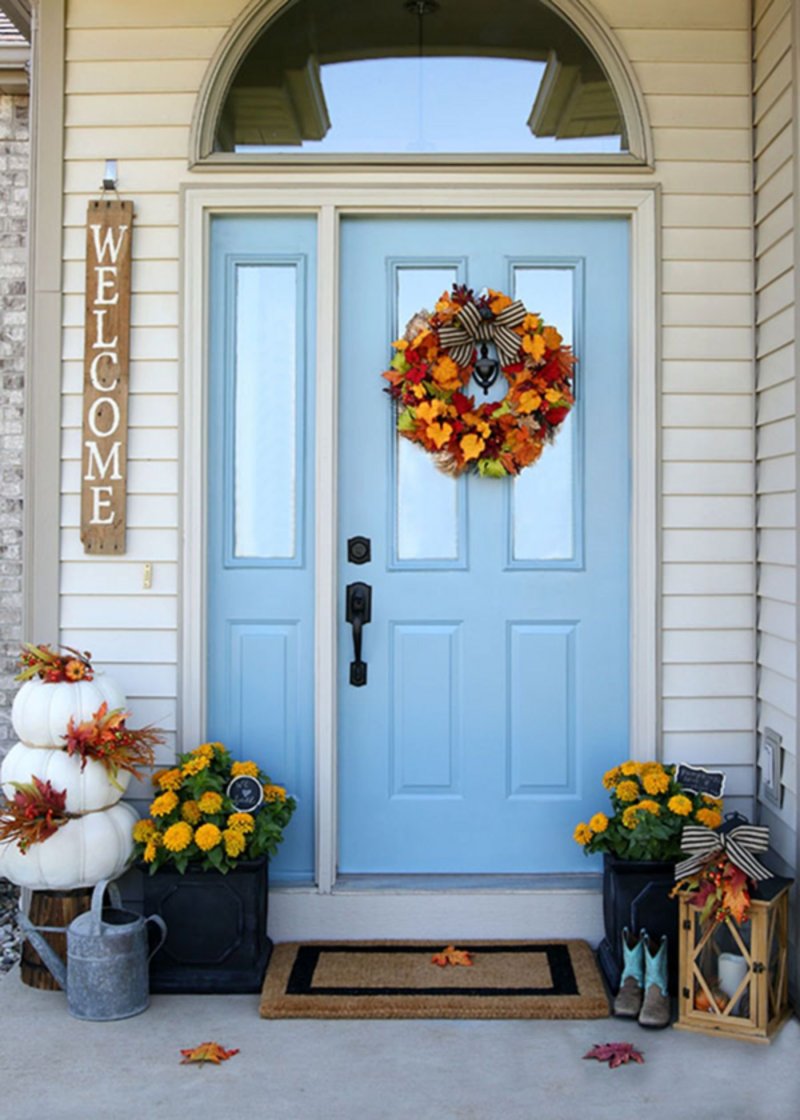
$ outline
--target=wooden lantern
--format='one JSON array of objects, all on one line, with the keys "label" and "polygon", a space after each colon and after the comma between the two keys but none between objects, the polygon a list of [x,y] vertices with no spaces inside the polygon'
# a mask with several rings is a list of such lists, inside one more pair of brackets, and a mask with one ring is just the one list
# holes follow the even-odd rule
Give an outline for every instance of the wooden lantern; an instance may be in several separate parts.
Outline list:
[{"label": "wooden lantern", "polygon": [[749,918],[739,926],[731,916],[720,922],[700,922],[700,911],[685,898],[680,898],[679,923],[679,1013],[676,1028],[767,1043],[791,1013],[788,1003],[788,898],[792,880],[775,877],[759,883],[752,892]]}]

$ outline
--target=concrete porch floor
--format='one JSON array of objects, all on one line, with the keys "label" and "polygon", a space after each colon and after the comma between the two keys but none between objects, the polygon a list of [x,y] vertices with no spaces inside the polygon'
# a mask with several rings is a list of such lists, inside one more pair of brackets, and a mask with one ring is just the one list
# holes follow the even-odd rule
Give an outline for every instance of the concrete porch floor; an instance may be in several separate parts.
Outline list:
[{"label": "concrete porch floor", "polygon": [[[1,1115],[9,1120],[168,1120],[184,1115],[205,1118],[249,1115],[277,1120],[572,1120],[697,1120],[708,1115],[727,1120],[796,1120],[800,1113],[800,1023],[792,1018],[769,1047],[672,1031],[650,1032],[618,1020],[553,1022],[533,1021],[263,1021],[257,1016],[257,996],[154,996],[149,1011],[135,1018],[108,1024],[83,1023],[68,1017],[64,994],[33,991],[22,984],[16,969],[0,980],[0,1075],[3,1087]],[[611,1070],[604,1064],[580,1060],[594,1042],[631,1041],[645,1054],[646,1064]],[[241,1053],[220,1067],[179,1066],[179,1050],[211,1039]]]}]

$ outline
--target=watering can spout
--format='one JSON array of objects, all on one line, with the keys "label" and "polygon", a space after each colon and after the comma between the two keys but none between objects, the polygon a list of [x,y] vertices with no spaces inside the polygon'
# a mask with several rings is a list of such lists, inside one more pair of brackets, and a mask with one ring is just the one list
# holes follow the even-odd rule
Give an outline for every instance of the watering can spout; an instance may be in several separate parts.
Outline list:
[{"label": "watering can spout", "polygon": [[[40,928],[50,932],[50,927],[35,927],[24,913],[20,913],[17,918],[25,935],[61,988],[65,991],[67,990],[67,969],[64,963],[42,935]],[[63,933],[64,931],[58,927],[52,927],[53,932]]]}]

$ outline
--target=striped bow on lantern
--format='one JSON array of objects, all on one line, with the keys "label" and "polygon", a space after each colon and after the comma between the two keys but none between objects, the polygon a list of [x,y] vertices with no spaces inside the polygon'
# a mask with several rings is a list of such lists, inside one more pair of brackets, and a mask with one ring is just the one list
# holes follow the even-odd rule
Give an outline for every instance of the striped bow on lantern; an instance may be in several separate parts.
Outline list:
[{"label": "striped bow on lantern", "polygon": [[521,325],[527,313],[523,303],[518,300],[513,302],[497,315],[490,318],[483,318],[480,309],[473,303],[468,304],[460,310],[457,323],[442,326],[439,331],[439,341],[459,366],[469,365],[477,341],[493,342],[497,349],[501,366],[506,367],[519,361],[520,351],[520,338],[512,328]]},{"label": "striped bow on lantern", "polygon": [[724,833],[699,826],[689,825],[682,830],[681,850],[691,854],[689,858],[677,864],[675,872],[676,881],[687,878],[699,871],[712,859],[723,851],[737,868],[754,880],[766,880],[773,876],[752,854],[766,852],[769,846],[769,831],[767,827],[742,824]]}]

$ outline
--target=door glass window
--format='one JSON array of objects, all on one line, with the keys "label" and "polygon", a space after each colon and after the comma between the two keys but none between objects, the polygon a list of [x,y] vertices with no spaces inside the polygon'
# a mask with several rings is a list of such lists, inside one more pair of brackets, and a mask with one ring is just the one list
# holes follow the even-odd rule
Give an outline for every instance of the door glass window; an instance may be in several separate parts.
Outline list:
[{"label": "door glass window", "polygon": [[[571,561],[576,558],[577,499],[575,491],[576,465],[576,409],[572,410],[559,429],[554,443],[545,447],[541,457],[533,466],[525,470],[514,480],[511,501],[511,565]],[[528,310],[540,314],[546,322],[557,326],[567,345],[574,346],[574,292],[576,271],[574,267],[522,266],[513,268],[514,296],[522,301]]]},{"label": "door glass window", "polygon": [[[453,561],[459,558],[459,485],[456,480],[442,473],[424,450],[397,434],[395,438],[395,561]],[[457,266],[400,265],[396,269],[396,310],[395,337],[401,336],[412,316],[422,309],[432,310],[442,292],[449,290],[458,278]]]},{"label": "door glass window", "polygon": [[298,421],[297,320],[298,279],[296,263],[284,264],[240,264],[236,266],[236,332],[233,425],[234,521],[234,558],[272,560],[292,559],[296,554],[297,433]]},{"label": "door glass window", "polygon": [[283,5],[252,46],[230,85],[218,123],[215,146],[217,151],[289,153],[491,153],[618,152],[626,150],[622,116],[612,87],[592,50],[558,12],[541,0],[495,0],[488,6],[480,0],[362,0],[294,0]]}]

